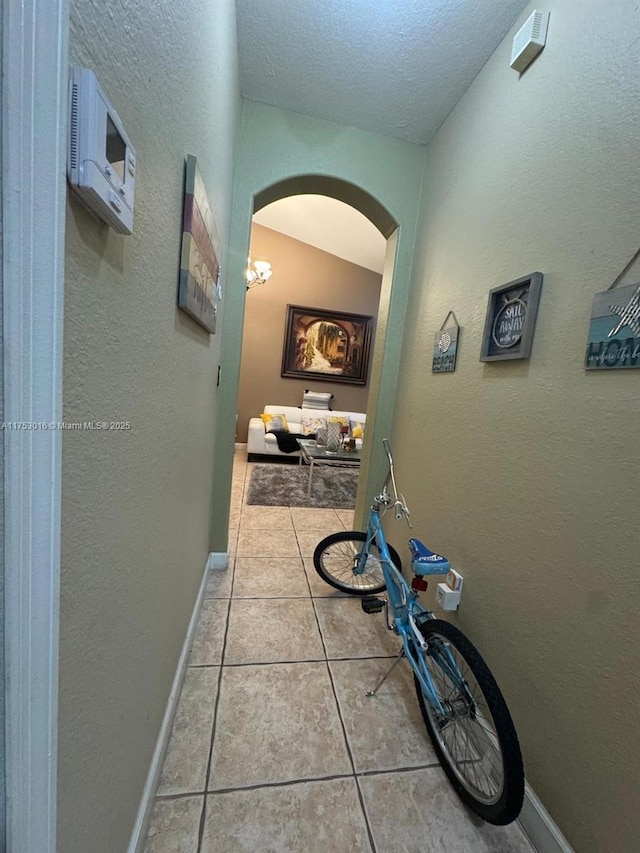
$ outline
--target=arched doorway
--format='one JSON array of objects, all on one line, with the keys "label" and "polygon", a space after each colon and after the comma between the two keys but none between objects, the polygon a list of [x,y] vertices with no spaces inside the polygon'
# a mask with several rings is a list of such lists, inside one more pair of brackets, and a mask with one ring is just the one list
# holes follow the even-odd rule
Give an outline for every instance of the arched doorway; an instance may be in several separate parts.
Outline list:
[{"label": "arched doorway", "polygon": [[[230,300],[234,302],[233,332],[227,325],[222,372],[228,383],[220,395],[224,403],[219,412],[214,471],[214,507],[211,532],[211,551],[216,555],[223,555],[226,549],[233,452],[235,436],[235,408],[237,395],[244,314],[244,272],[250,239],[251,216],[264,206],[287,196],[303,194],[326,195],[349,204],[369,219],[387,240],[387,246],[371,371],[367,418],[367,442],[362,464],[355,518],[356,527],[361,523],[372,492],[376,487],[383,471],[382,438],[390,434],[393,399],[399,361],[401,335],[394,336],[391,331],[397,327],[397,314],[404,323],[408,277],[394,287],[401,225],[385,206],[369,192],[349,181],[327,175],[303,174],[277,181],[255,192],[250,205],[243,203],[244,210],[230,253],[224,321],[226,327]],[[405,246],[405,267],[413,247]],[[238,290],[230,293],[232,285]]]},{"label": "arched doorway", "polygon": [[299,407],[305,389],[331,394],[332,409],[357,413],[367,412],[371,362],[387,241],[367,218],[346,203],[326,196],[303,194],[284,198],[268,204],[252,217],[250,255],[253,261],[269,264],[273,273],[264,285],[250,287],[246,293],[238,393],[236,441],[241,445],[247,441],[249,424],[267,403],[289,407]]}]

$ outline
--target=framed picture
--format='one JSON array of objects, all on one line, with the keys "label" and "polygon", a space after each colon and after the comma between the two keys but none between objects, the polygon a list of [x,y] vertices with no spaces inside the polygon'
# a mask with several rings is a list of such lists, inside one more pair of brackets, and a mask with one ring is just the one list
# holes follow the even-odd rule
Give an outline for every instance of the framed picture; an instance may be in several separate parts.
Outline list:
[{"label": "framed picture", "polygon": [[324,380],[363,385],[367,384],[372,317],[368,316],[292,305],[287,305],[287,311],[281,375],[285,377]]},{"label": "framed picture", "polygon": [[178,307],[185,312],[210,333],[214,334],[216,330],[217,308],[220,294],[219,281],[219,265],[214,248],[214,238],[215,226],[206,191],[194,156],[188,154],[185,165],[185,180],[182,235],[178,295]]},{"label": "framed picture", "polygon": [[536,272],[492,289],[489,294],[480,361],[490,361],[529,358],[531,350],[538,306],[543,278],[542,272]]}]

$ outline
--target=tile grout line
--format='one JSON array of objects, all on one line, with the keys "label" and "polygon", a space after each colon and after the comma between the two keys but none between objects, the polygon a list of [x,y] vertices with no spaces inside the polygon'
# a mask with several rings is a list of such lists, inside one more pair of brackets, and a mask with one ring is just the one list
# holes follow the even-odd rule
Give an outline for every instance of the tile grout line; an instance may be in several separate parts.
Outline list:
[{"label": "tile grout line", "polygon": [[[325,664],[344,737],[344,741],[352,770],[352,774],[337,774],[333,776],[304,779],[235,788],[210,789],[213,749],[216,736],[224,667],[250,666],[256,663],[230,664],[225,661],[228,644],[231,608],[234,597],[236,564],[241,532],[259,532],[260,528],[252,528],[244,529],[242,522],[250,470],[248,464],[244,470],[244,476],[238,525],[236,536],[236,549],[233,560],[233,573],[227,608],[217,693],[214,712],[205,782],[205,791],[195,794],[204,796],[199,826],[197,853],[201,853],[206,822],[208,798],[211,794],[232,792],[238,790],[255,790],[267,787],[279,787],[298,784],[302,782],[317,782],[353,778],[355,782],[363,818],[373,853],[377,850],[370,825],[358,779],[353,754],[342,715],[325,643],[307,570],[301,543],[290,506],[287,508],[292,527],[293,537],[300,557],[312,607],[324,654],[324,659],[309,661],[268,661],[257,665],[290,664],[310,662],[321,662]],[[290,600],[307,600],[307,596],[263,596],[250,599],[267,601],[282,598]],[[174,799],[195,795],[191,792],[181,795],[174,795]],[[338,524],[347,529],[341,517],[336,513]],[[372,658],[339,658],[336,660],[363,660]],[[268,557],[270,561],[288,558]],[[302,531],[302,535],[312,532],[312,529]],[[289,533],[289,529],[284,529],[280,532]],[[265,559],[262,554],[254,556]],[[389,656],[379,656],[383,659]],[[248,600],[240,598],[236,600]]]},{"label": "tile grout line", "polygon": [[243,513],[246,506],[246,498],[248,491],[248,486],[252,469],[248,463],[243,466],[241,495],[240,500],[240,510],[236,538],[236,546],[233,561],[233,573],[229,595],[225,629],[223,643],[216,701],[211,736],[209,756],[205,780],[205,790],[199,832],[197,853],[201,853],[207,802],[207,792],[210,780],[213,754],[213,749],[217,728],[219,703],[222,689],[222,679],[225,667],[230,665],[225,662],[229,630],[231,608],[234,597],[236,561],[237,561],[241,530],[243,529],[242,520]]},{"label": "tile grout line", "polygon": [[[226,621],[221,660],[218,676],[217,689],[211,732],[209,752],[205,777],[205,790],[208,786],[208,783],[212,761],[212,755],[220,700],[222,679],[224,662],[224,653],[226,646],[229,623],[229,615],[231,604],[231,598],[229,598],[227,609]],[[198,830],[198,840],[196,853],[201,853],[206,818],[207,798],[205,793],[203,800]],[[235,572],[235,557],[234,559],[234,574]]]},{"label": "tile grout line", "polygon": [[[393,655],[372,655],[355,658],[351,657],[328,657],[308,658],[282,659],[263,661],[249,661],[233,663],[226,663],[225,666],[229,668],[237,668],[253,666],[265,666],[298,663],[324,663],[325,661],[334,662],[355,662],[378,660],[394,660],[398,655]],[[191,669],[202,668],[209,668],[220,666],[219,664],[199,664],[188,667]]]},{"label": "tile grout line", "polygon": [[[368,815],[365,808],[362,794],[359,783],[352,750],[347,733],[342,711],[338,697],[333,675],[328,657],[325,662],[335,702],[338,715],[342,729],[347,751],[353,772],[352,777],[354,780],[360,806],[371,848],[374,853],[378,853]],[[318,618],[316,613],[316,619]]]},{"label": "tile grout line", "polygon": [[204,790],[188,791],[173,794],[157,795],[156,800],[170,801],[188,798],[246,791],[285,787],[308,783],[323,782],[354,778],[358,780],[380,776],[415,772],[423,770],[436,769],[442,771],[441,763],[437,762],[412,766],[396,767],[377,770],[367,770],[354,773],[332,774],[321,776],[302,777],[273,782],[266,782],[249,785],[240,785],[233,787],[210,788],[206,786]]},{"label": "tile grout line", "polygon": [[394,768],[390,768],[375,770],[367,770],[359,772],[357,775],[359,779],[374,777],[380,775],[388,775],[398,773],[409,773],[415,771],[431,769],[437,769],[442,770],[442,766],[437,759],[434,762],[412,766],[406,766]]},{"label": "tile grout line", "polygon": [[[349,741],[347,733],[331,667],[325,644],[315,603],[315,599],[312,594],[311,601],[325,652],[326,665],[343,734],[353,772],[353,777],[355,784],[362,815],[367,833],[372,853],[377,853],[377,849],[368,813],[366,807],[357,772],[356,771],[352,750]],[[344,527],[341,517],[338,522]]]},{"label": "tile grout line", "polygon": [[[198,830],[198,839],[196,853],[201,853],[206,820],[207,804],[206,790],[208,786],[211,771],[213,748],[215,738],[220,700],[222,689],[222,680],[229,627],[231,605],[235,580],[235,567],[237,556],[237,544],[239,537],[240,525],[239,521],[236,542],[236,552],[233,557],[233,563],[230,594],[226,614],[226,621],[221,654],[220,667],[218,677],[217,691],[211,732],[209,753],[205,777],[205,788]],[[241,503],[244,504],[244,492],[246,480],[246,469],[245,469]]]},{"label": "tile grout line", "polygon": [[361,788],[358,776],[356,774],[355,779],[355,783],[358,797],[369,839],[369,842],[371,846],[372,853],[377,853],[377,849],[368,813]]},{"label": "tile grout line", "polygon": [[377,853],[377,849],[368,816],[364,806],[364,802],[357,777],[353,753],[350,745],[342,712],[338,698],[332,671],[329,662],[326,645],[320,624],[318,613],[316,609],[315,600],[312,595],[311,600],[313,610],[325,655],[325,664],[330,682],[338,716],[342,730],[345,744],[347,752],[352,769],[352,777],[354,780],[362,815],[365,825],[372,853]]},{"label": "tile grout line", "polygon": [[353,778],[352,774],[347,773],[345,774],[333,774],[325,776],[318,776],[292,779],[273,782],[268,782],[251,785],[246,785],[235,787],[229,787],[217,789],[211,789],[206,792],[209,795],[216,795],[229,793],[233,793],[237,791],[253,791],[267,789],[274,789],[293,786],[306,783],[319,783],[340,780],[348,780]]}]

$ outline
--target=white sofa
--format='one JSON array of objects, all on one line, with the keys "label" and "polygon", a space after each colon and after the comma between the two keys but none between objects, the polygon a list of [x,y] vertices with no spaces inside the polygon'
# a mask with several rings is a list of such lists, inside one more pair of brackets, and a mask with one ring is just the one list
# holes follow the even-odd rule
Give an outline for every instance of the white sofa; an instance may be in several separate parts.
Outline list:
[{"label": "white sofa", "polygon": [[[290,433],[304,433],[303,418],[307,427],[314,419],[338,417],[347,417],[350,422],[364,424],[366,420],[366,414],[346,411],[333,411],[273,405],[266,405],[262,414],[282,414],[286,416]],[[299,451],[288,453],[282,453],[279,449],[275,435],[268,433],[263,420],[259,417],[250,418],[248,431],[247,452],[250,459],[255,455],[290,457],[299,457]],[[356,442],[359,447],[361,444],[361,439],[357,438]]]}]

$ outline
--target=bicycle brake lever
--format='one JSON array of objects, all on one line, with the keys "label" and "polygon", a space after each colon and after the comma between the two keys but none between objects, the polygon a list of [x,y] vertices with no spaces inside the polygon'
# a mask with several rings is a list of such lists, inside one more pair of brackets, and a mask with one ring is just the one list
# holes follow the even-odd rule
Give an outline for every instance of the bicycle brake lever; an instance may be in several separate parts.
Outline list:
[{"label": "bicycle brake lever", "polygon": [[395,509],[395,518],[398,520],[405,518],[410,529],[412,528],[410,520],[410,512],[403,500],[397,500],[394,505]]}]

